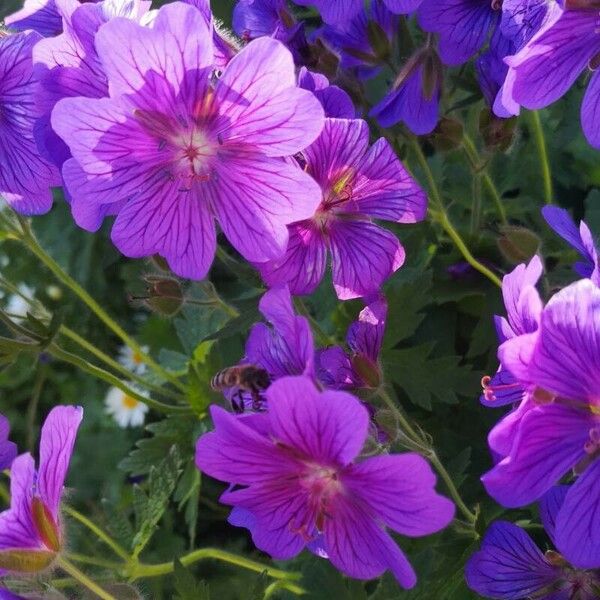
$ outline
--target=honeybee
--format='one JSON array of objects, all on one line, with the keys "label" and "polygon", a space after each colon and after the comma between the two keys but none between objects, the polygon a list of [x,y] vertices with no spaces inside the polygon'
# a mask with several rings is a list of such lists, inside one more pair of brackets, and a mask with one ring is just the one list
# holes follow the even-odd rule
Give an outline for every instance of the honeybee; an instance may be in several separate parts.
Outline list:
[{"label": "honeybee", "polygon": [[216,374],[211,381],[211,386],[213,390],[222,392],[228,388],[237,388],[237,390],[231,399],[231,404],[235,412],[242,413],[245,408],[243,396],[243,392],[247,392],[251,394],[252,400],[252,409],[259,410],[262,403],[260,393],[269,387],[271,379],[267,371],[264,369],[251,364],[245,364],[226,368]]}]

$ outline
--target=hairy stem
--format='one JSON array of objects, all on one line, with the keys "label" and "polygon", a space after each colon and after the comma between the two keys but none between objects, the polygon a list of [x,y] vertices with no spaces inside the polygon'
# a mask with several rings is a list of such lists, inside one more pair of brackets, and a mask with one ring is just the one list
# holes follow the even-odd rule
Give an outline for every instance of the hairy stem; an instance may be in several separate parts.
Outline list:
[{"label": "hairy stem", "polygon": [[66,286],[116,335],[139,356],[141,360],[157,373],[160,377],[172,383],[182,391],[186,391],[185,385],[160,365],[148,354],[144,352],[139,343],[130,336],[100,305],[84,288],[67,273],[61,267],[39,244],[27,222],[23,218],[19,217],[22,229],[21,239],[30,251],[52,272],[54,276]]},{"label": "hairy stem", "polygon": [[474,526],[477,517],[467,506],[460,494],[450,475],[438,457],[434,449],[431,445],[425,443],[423,436],[418,434],[412,426],[402,411],[388,393],[383,389],[379,391],[379,395],[386,405],[394,414],[401,429],[413,445],[412,449],[417,451],[430,461],[444,482],[450,495],[458,508],[468,522]]},{"label": "hairy stem", "polygon": [[125,561],[129,562],[131,558],[128,552],[110,536],[87,517],[68,505],[63,505],[63,509],[66,514],[80,523],[90,530],[97,538],[105,543],[117,555]]},{"label": "hairy stem", "polygon": [[[283,571],[241,556],[215,548],[205,548],[193,551],[181,558],[179,562],[186,566],[202,560],[210,559],[220,561],[259,573],[263,573],[272,578],[282,581],[282,588],[285,583],[285,588],[296,594],[302,594],[305,590],[295,583],[300,579],[300,574]],[[132,581],[142,578],[161,576],[173,572],[174,568],[174,562],[167,562],[153,565],[147,565],[139,563],[132,566],[129,575]]]},{"label": "hairy stem", "polygon": [[59,557],[57,561],[57,566],[97,596],[103,600],[119,600],[107,592],[87,576],[75,566],[63,557]]},{"label": "hairy stem", "polygon": [[528,114],[530,125],[538,153],[542,174],[544,194],[544,199],[546,204],[553,204],[553,189],[550,165],[544,131],[538,111],[529,111]]},{"label": "hairy stem", "polygon": [[178,406],[166,404],[141,394],[129,386],[123,381],[111,373],[90,363],[84,359],[76,355],[64,350],[54,343],[48,346],[47,351],[50,355],[59,360],[66,362],[75,366],[81,370],[120,389],[126,394],[132,398],[158,411],[165,413],[176,413],[191,414],[191,409],[186,406]]},{"label": "hairy stem", "polygon": [[504,224],[508,223],[506,210],[500,194],[486,168],[482,166],[482,162],[474,143],[467,133],[463,133],[463,147],[473,170],[481,173],[483,182],[494,202],[501,220]]},{"label": "hairy stem", "polygon": [[426,158],[416,138],[411,137],[411,145],[428,182],[430,190],[430,195],[434,208],[430,208],[429,211],[434,220],[438,222],[454,243],[465,259],[472,267],[486,277],[493,283],[499,287],[502,285],[500,279],[488,268],[476,259],[472,254],[464,241],[449,219],[438,188]]}]

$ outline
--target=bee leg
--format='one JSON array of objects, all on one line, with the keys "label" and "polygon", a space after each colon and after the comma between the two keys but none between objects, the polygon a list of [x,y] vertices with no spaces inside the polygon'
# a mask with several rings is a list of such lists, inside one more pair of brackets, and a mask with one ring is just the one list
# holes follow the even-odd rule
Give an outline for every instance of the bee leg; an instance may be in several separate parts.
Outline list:
[{"label": "bee leg", "polygon": [[251,391],[252,397],[252,409],[257,412],[261,410],[262,406],[262,400],[260,396],[260,392],[257,388],[253,388]]},{"label": "bee leg", "polygon": [[241,390],[239,390],[231,397],[231,403],[233,410],[236,414],[241,414],[245,412],[245,407],[243,397]]}]

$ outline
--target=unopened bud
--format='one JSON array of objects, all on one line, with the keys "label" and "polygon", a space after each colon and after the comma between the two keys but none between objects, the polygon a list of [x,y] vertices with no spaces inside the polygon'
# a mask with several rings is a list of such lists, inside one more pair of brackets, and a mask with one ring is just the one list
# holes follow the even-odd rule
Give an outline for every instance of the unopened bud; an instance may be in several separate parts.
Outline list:
[{"label": "unopened bud", "polygon": [[484,109],[480,114],[479,125],[479,129],[487,149],[498,150],[504,152],[508,150],[512,144],[514,139],[517,123],[517,118],[502,119],[496,116],[488,109]]},{"label": "unopened bud", "polygon": [[430,136],[431,141],[436,149],[443,152],[452,150],[458,148],[462,144],[463,136],[463,126],[460,121],[446,117],[442,117],[437,126]]},{"label": "unopened bud", "polygon": [[370,359],[362,355],[357,354],[352,357],[351,361],[353,369],[360,378],[364,384],[364,387],[373,389],[378,388],[381,383],[381,371],[377,364],[373,363]]},{"label": "unopened bud", "polygon": [[375,21],[370,20],[367,25],[367,35],[370,46],[376,58],[381,62],[386,62],[389,58],[391,54],[391,45],[386,33],[380,25]]},{"label": "unopened bud", "polygon": [[147,286],[147,297],[142,298],[147,306],[152,310],[164,316],[173,316],[179,312],[184,302],[184,297],[182,287],[178,280],[166,277],[153,275],[146,275],[145,279]]},{"label": "unopened bud", "polygon": [[432,48],[429,48],[424,52],[422,61],[423,69],[423,77],[422,81],[424,98],[428,101],[432,100],[441,87],[443,79],[443,65],[436,51]]},{"label": "unopened bud", "polygon": [[529,261],[539,250],[541,243],[540,238],[533,232],[523,227],[513,226],[504,226],[501,230],[502,236],[498,239],[497,243],[500,250],[506,259],[513,264],[517,264]]}]

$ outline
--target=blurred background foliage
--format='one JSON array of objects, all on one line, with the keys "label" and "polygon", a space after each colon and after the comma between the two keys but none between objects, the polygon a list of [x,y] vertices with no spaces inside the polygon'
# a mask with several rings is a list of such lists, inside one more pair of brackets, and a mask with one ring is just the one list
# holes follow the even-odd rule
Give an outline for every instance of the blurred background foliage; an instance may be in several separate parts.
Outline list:
[{"label": "blurred background foliage", "polygon": [[[503,411],[488,410],[479,405],[480,379],[497,368],[493,315],[503,311],[499,289],[468,266],[447,237],[431,222],[415,226],[393,227],[407,248],[407,263],[384,287],[390,309],[383,359],[388,384],[393,385],[409,416],[431,435],[436,448],[470,506],[481,505],[479,532],[503,510],[486,497],[478,477],[491,466],[485,436]],[[177,480],[156,534],[143,554],[145,562],[167,562],[195,547],[213,546],[268,560],[254,549],[245,531],[226,524],[227,509],[216,502],[224,486],[199,476],[192,464],[193,443],[207,424],[196,418],[164,417],[151,411],[146,429],[121,430],[103,410],[106,385],[68,365],[42,357],[23,356],[0,374],[0,411],[12,421],[13,437],[22,451],[35,448],[40,424],[50,408],[57,404],[82,404],[86,410],[69,477],[72,504],[128,545],[133,537],[134,485],[148,489],[148,473],[177,445]],[[203,414],[209,402],[225,402],[208,391],[208,381],[216,371],[240,360],[249,326],[258,319],[257,304],[263,289],[256,275],[238,262],[233,250],[220,238],[230,260],[216,259],[209,283],[182,283],[187,298],[212,299],[215,292],[242,315],[234,320],[219,303],[207,308],[187,303],[173,319],[160,316],[131,298],[144,295],[147,275],[166,275],[157,262],[124,260],[110,243],[107,226],[93,235],[75,228],[65,202],[58,201],[50,213],[31,221],[42,246],[166,367],[189,375],[188,397],[197,414]],[[539,251],[545,258],[548,270],[544,283],[546,293],[574,278],[569,267],[574,257],[546,227],[540,215],[544,195],[539,163],[527,113],[503,128],[489,122],[475,83],[472,66],[446,76],[447,90],[456,90],[445,102],[445,116],[460,121],[477,148],[476,162],[469,161],[460,142],[440,130],[422,141],[451,219],[476,257],[500,275]],[[464,587],[462,569],[476,542],[455,528],[421,540],[400,540],[420,575],[416,589],[401,593],[391,577],[365,584],[344,579],[326,562],[304,554],[284,567],[303,571],[309,599],[338,600],[466,600],[477,597]],[[600,233],[600,164],[597,153],[586,144],[579,126],[580,88],[540,115],[547,137],[556,201],[586,220],[596,234]],[[25,284],[50,313],[61,313],[65,324],[115,358],[121,343],[20,244],[6,240],[0,244],[0,275],[15,284]],[[264,577],[210,561],[193,565],[193,577],[208,582],[211,598],[221,600],[262,598],[268,582]],[[328,280],[304,303],[326,335],[341,342],[362,306],[358,301],[339,303]],[[144,598],[176,598],[186,574],[136,582]],[[71,548],[100,557],[106,550],[75,523],[70,523]],[[422,185],[427,184],[400,128],[386,132]],[[507,218],[503,219],[482,179],[487,172],[497,187]],[[214,12],[227,23],[234,1],[213,1]],[[380,98],[392,76],[384,71],[368,91]],[[18,6],[18,0],[1,0],[0,19]],[[528,509],[510,512],[510,520],[527,520],[535,516]],[[272,597],[288,598],[283,591]]]}]

